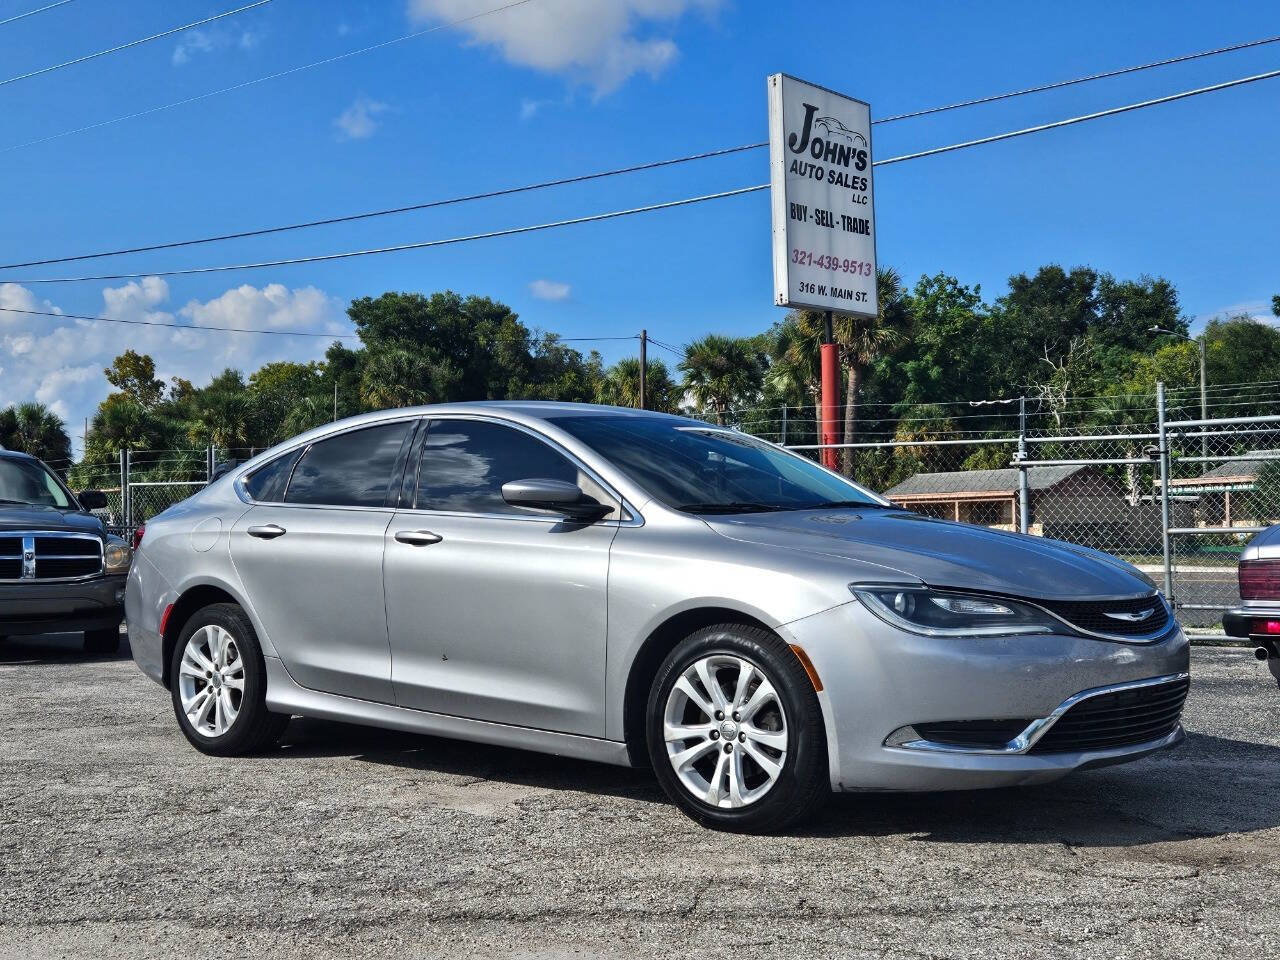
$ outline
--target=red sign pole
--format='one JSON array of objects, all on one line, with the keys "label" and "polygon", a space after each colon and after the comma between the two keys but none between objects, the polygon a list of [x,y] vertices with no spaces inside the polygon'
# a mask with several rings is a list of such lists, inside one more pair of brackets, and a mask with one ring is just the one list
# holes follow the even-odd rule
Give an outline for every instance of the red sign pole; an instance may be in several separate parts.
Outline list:
[{"label": "red sign pole", "polygon": [[[838,349],[833,341],[832,320],[832,312],[827,310],[824,341],[821,346],[822,434],[821,443],[825,445],[839,443],[837,399],[839,390]],[[829,446],[822,448],[821,463],[830,469],[837,469],[836,450]]]}]

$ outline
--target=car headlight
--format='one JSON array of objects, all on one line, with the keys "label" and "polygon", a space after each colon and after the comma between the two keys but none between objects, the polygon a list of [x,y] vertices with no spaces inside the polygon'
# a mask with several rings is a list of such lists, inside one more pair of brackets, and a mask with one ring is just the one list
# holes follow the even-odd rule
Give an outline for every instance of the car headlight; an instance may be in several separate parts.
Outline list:
[{"label": "car headlight", "polygon": [[1063,625],[1047,613],[1033,606],[1008,599],[932,590],[924,588],[850,584],[850,590],[875,616],[896,627],[917,634],[940,637],[991,636],[1052,633],[1064,629]]},{"label": "car headlight", "polygon": [[128,571],[133,556],[128,546],[123,540],[112,538],[106,542],[104,549],[104,563],[105,571],[109,574],[124,573]]}]

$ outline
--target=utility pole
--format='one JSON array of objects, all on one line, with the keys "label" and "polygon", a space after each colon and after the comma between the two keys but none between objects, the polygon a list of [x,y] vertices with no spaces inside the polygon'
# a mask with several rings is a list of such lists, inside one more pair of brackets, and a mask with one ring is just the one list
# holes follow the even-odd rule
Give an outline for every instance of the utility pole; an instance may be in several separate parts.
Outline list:
[{"label": "utility pole", "polygon": [[333,403],[333,415],[332,420],[336,422],[338,418],[337,412],[338,404],[338,384],[335,376]]},{"label": "utility pole", "polygon": [[647,409],[646,402],[647,374],[647,330],[642,329],[640,336],[639,359],[639,409]]},{"label": "utility pole", "polygon": [[837,442],[836,422],[837,418],[838,369],[838,355],[833,333],[833,313],[829,309],[825,314],[824,338],[821,347],[821,361],[822,445],[822,464],[832,470],[836,469],[836,452],[831,445]]}]

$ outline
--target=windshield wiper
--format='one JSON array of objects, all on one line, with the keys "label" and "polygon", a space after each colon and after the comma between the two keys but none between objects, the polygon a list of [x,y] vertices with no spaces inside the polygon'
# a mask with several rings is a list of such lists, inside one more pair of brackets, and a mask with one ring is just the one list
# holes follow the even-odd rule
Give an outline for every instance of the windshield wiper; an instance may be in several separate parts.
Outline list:
[{"label": "windshield wiper", "polygon": [[727,514],[738,513],[770,512],[788,509],[783,506],[759,502],[739,501],[731,502],[707,502],[683,504],[676,507],[680,511],[690,513],[723,513]]}]

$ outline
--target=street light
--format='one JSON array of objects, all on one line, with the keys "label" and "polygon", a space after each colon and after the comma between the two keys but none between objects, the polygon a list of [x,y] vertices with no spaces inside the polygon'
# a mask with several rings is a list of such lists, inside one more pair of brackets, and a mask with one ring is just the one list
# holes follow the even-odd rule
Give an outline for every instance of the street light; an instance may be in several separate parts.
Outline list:
[{"label": "street light", "polygon": [[[1201,420],[1207,420],[1206,345],[1206,338],[1204,334],[1194,337],[1155,325],[1148,327],[1148,332],[1172,336],[1197,343],[1199,348],[1199,359]],[[1200,429],[1201,437],[1202,457],[1207,458],[1208,452],[1206,425],[1202,424]],[[1207,464],[1203,464],[1202,469],[1207,468]]]}]

